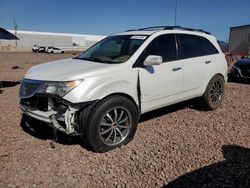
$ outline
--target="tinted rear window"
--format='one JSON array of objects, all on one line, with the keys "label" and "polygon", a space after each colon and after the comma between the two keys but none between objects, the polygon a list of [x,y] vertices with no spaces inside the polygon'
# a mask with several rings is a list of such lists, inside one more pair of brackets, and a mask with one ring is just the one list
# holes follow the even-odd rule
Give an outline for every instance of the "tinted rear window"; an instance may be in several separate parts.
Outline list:
[{"label": "tinted rear window", "polygon": [[180,42],[179,51],[179,58],[182,59],[190,58],[208,55],[217,54],[218,52],[218,51],[206,38],[194,35],[180,34],[179,35],[179,44]]}]

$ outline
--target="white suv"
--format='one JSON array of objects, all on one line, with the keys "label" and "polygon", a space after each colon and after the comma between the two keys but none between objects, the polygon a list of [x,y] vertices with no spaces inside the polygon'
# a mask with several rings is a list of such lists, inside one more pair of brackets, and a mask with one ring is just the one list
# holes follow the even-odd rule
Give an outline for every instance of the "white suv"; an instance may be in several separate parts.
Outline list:
[{"label": "white suv", "polygon": [[135,134],[141,114],[166,106],[193,98],[199,97],[203,101],[205,109],[210,110],[217,108],[221,103],[224,93],[225,84],[227,80],[227,63],[215,37],[206,31],[179,27],[155,27],[133,30],[107,37],[84,52],[76,58],[56,61],[32,67],[27,73],[21,84],[20,93],[20,107],[25,114],[39,120],[46,122],[55,128],[67,134],[83,136],[83,141],[93,150],[97,152],[104,152],[127,143],[132,139]]}]

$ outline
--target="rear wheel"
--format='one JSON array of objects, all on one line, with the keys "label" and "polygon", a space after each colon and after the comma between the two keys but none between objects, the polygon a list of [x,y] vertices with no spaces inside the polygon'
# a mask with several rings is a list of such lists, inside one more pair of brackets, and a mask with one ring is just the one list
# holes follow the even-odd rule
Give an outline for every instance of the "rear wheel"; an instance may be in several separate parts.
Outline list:
[{"label": "rear wheel", "polygon": [[84,136],[85,144],[90,147],[93,151],[98,152],[104,152],[115,148],[127,143],[134,137],[139,119],[139,114],[137,109],[134,103],[128,99],[124,97],[120,96],[112,96],[108,97],[95,106],[95,107],[89,116],[86,124]]},{"label": "rear wheel", "polygon": [[220,75],[215,75],[210,81],[207,86],[206,90],[202,98],[203,103],[206,110],[213,110],[217,108],[221,103],[224,96],[225,83],[224,78]]}]

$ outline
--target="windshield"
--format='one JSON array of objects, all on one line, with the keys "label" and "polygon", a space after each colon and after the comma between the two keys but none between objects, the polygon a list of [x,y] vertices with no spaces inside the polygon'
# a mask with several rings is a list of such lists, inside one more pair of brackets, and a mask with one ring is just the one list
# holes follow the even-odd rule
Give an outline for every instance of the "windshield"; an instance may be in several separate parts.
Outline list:
[{"label": "windshield", "polygon": [[122,63],[128,60],[142,44],[145,40],[146,40],[147,36],[131,35],[120,35],[116,36],[111,36],[104,39],[90,48],[75,59],[79,59],[98,62],[103,63]]}]

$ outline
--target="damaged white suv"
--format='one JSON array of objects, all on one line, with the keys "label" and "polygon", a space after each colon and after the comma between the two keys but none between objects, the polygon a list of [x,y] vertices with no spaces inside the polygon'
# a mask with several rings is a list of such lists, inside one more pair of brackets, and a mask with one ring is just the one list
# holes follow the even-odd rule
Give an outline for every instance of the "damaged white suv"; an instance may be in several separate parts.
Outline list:
[{"label": "damaged white suv", "polygon": [[127,143],[132,139],[135,134],[141,114],[169,105],[193,98],[201,98],[207,110],[216,109],[220,104],[224,94],[224,89],[227,78],[227,62],[214,36],[207,32],[188,28],[167,26],[169,27],[155,27],[133,30],[107,37],[84,52],[76,58],[56,61],[35,66],[28,71],[22,82],[20,90],[20,107],[24,114],[47,123],[58,130],[70,135],[83,135],[83,141],[93,150],[97,152],[104,152]]}]

